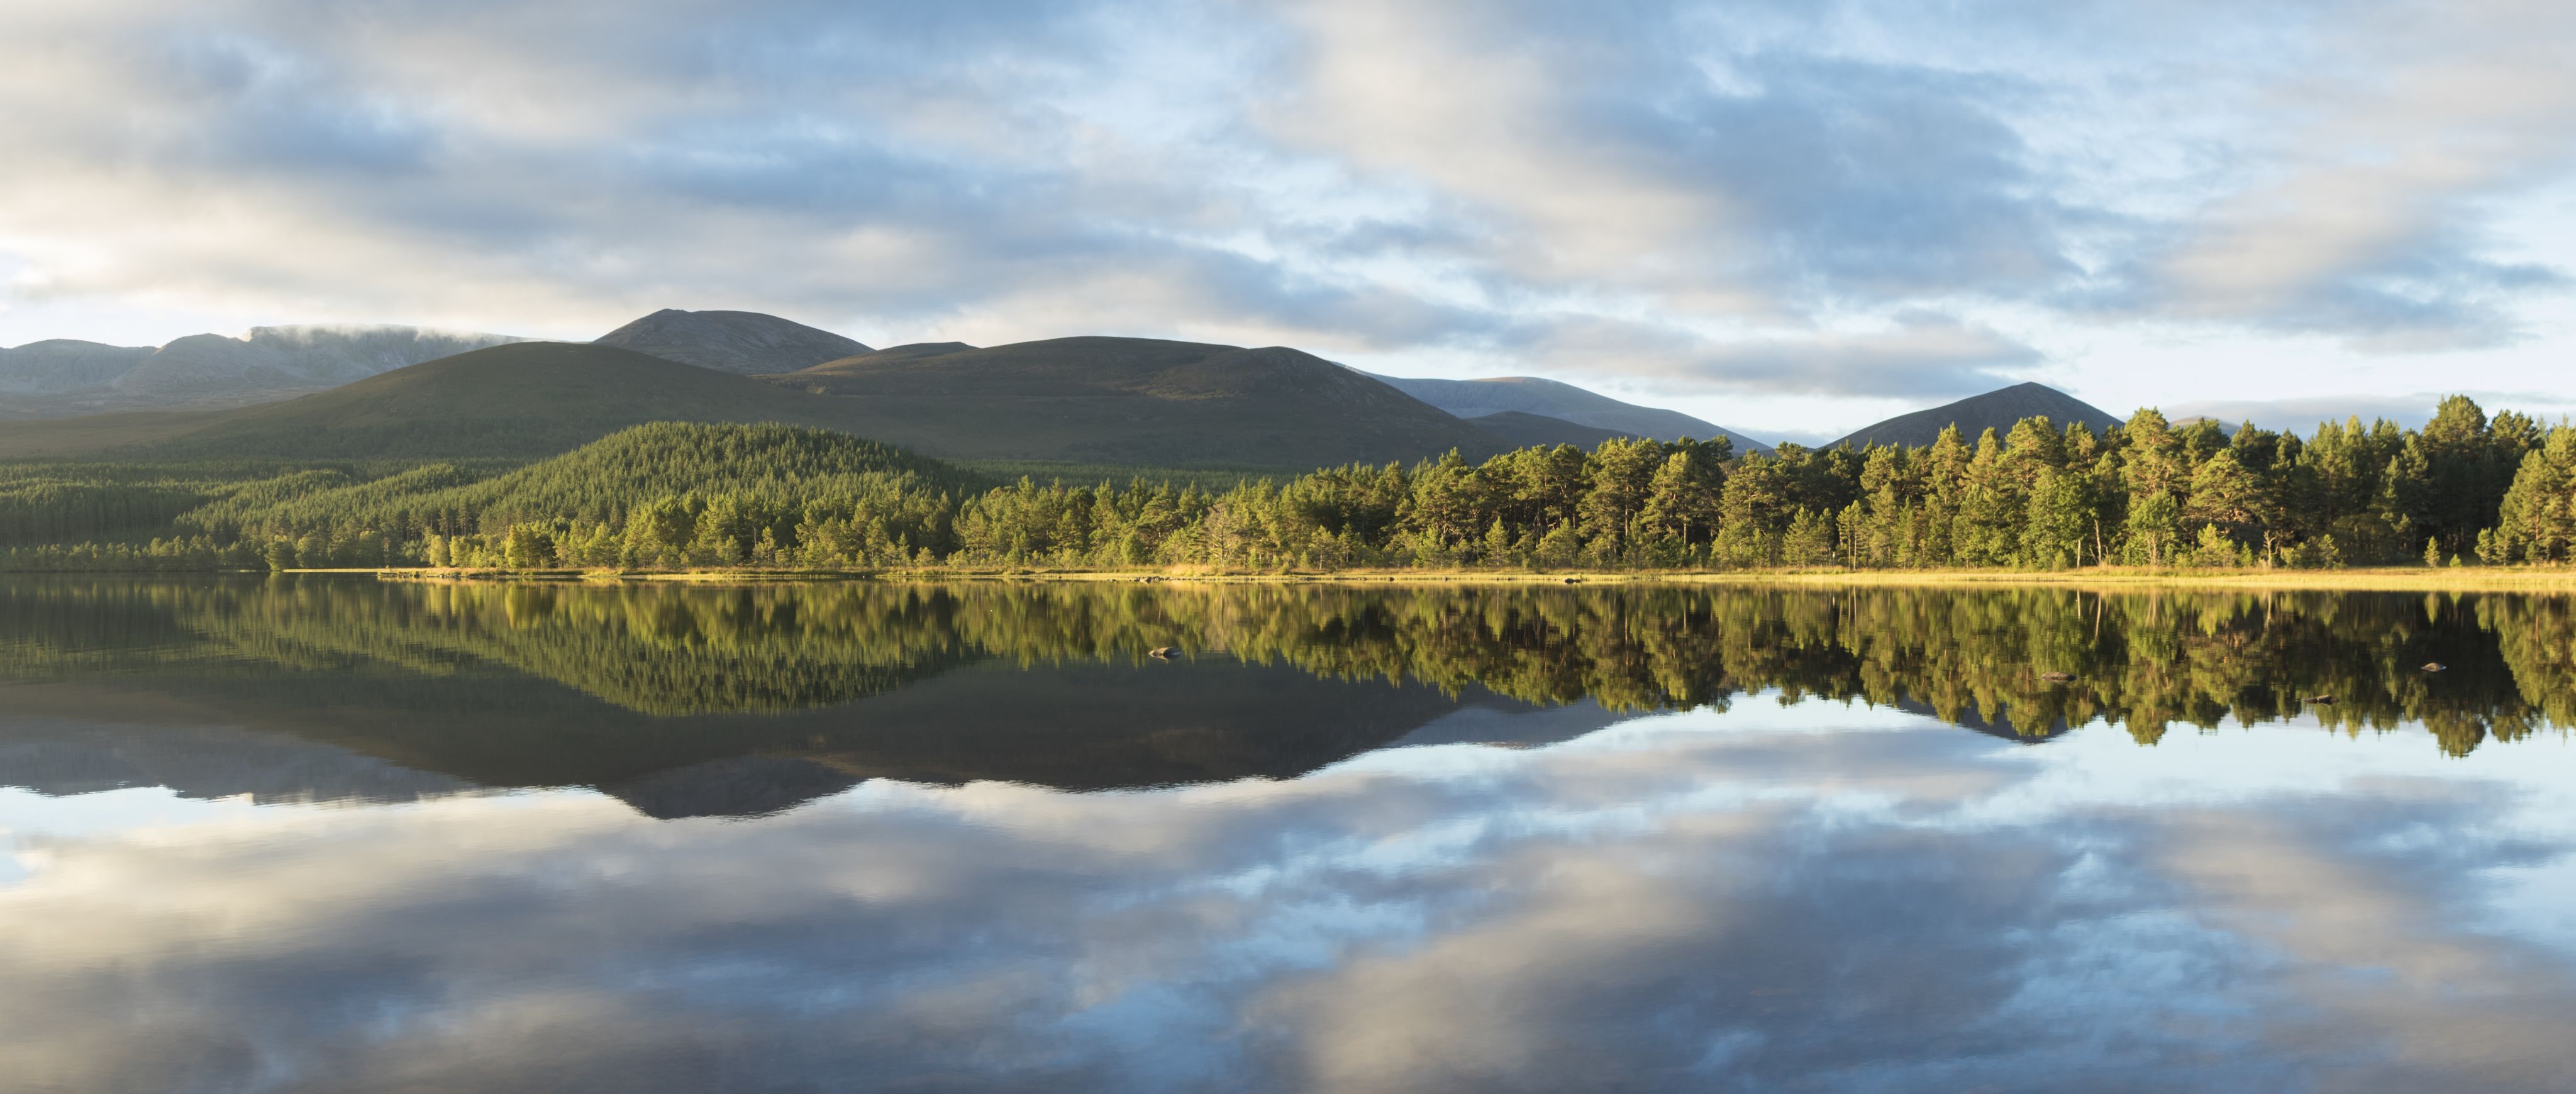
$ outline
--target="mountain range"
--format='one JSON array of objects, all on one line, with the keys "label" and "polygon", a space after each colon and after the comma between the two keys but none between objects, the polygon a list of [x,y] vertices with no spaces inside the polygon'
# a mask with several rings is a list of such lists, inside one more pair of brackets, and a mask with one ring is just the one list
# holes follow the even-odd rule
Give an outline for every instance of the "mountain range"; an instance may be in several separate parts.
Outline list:
[{"label": "mountain range", "polygon": [[118,414],[13,423],[0,431],[0,456],[61,456],[112,452],[144,458],[528,458],[563,452],[623,427],[654,421],[773,422],[833,429],[943,457],[1143,466],[1215,466],[1284,471],[1353,462],[1412,461],[1456,449],[1476,459],[1509,447],[1500,438],[1371,379],[1298,351],[1117,338],[1082,338],[927,353],[903,346],[755,379],[602,344],[515,342],[433,360],[290,400],[224,410]]},{"label": "mountain range", "polygon": [[[1424,458],[1454,449],[1471,457],[1544,443],[1593,447],[1613,437],[1730,439],[1738,453],[1769,453],[1771,446],[1715,423],[1541,378],[1419,379],[1365,374],[1289,347],[1252,348],[1151,339],[1082,336],[983,348],[953,341],[874,348],[836,333],[759,312],[661,309],[586,343],[533,342],[507,335],[391,326],[256,327],[241,338],[196,334],[154,349],[55,339],[1,350],[0,458],[119,453],[152,456],[319,458],[549,455],[641,421],[778,422],[844,430],[939,457],[1106,465],[1285,469]],[[1878,422],[1834,443],[1928,444],[1952,422],[1969,436],[2034,415],[2104,427],[2118,418],[2046,386],[2027,383]]]},{"label": "mountain range", "polygon": [[1680,412],[1626,403],[1567,383],[1531,377],[1503,377],[1467,380],[1374,377],[1452,415],[1472,419],[1489,419],[1500,414],[1515,413],[1550,418],[1616,434],[1662,440],[1729,438],[1738,454],[1772,451],[1771,445]]},{"label": "mountain range", "polygon": [[[558,343],[400,328],[259,328],[243,339],[195,335],[156,350],[51,341],[18,348],[0,359],[0,401],[23,419],[0,430],[0,456],[33,457],[118,453],[157,458],[533,457],[560,452],[625,426],[659,420],[786,423],[837,429],[950,458],[1282,470],[1427,458],[1454,449],[1473,458],[1532,444],[1596,445],[1616,435],[1721,435],[1711,424],[1542,381],[1512,383],[1549,397],[1520,404],[1607,417],[1608,427],[1467,400],[1456,412],[1416,398],[1380,379],[1287,347],[1251,348],[1139,338],[1072,337],[985,348],[949,341],[877,349],[828,331],[753,312],[664,310],[637,319],[591,343]],[[64,407],[111,412],[63,416]]]},{"label": "mountain range", "polygon": [[205,333],[177,339],[161,347],[122,347],[68,339],[46,340],[0,351],[0,419],[56,418],[109,411],[233,406],[281,399],[467,351],[523,340],[512,336],[395,326],[279,326],[254,328],[240,338]]}]

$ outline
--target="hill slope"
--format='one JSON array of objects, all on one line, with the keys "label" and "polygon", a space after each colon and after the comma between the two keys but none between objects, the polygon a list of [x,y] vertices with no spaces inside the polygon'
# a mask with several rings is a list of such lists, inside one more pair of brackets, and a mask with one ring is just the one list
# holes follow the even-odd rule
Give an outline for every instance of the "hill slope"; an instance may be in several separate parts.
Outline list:
[{"label": "hill slope", "polygon": [[120,347],[70,340],[49,340],[0,351],[0,418],[55,418],[109,411],[225,407],[284,398],[475,349],[520,341],[512,336],[395,326],[283,326],[254,328],[240,339],[205,333],[177,339],[161,347]]},{"label": "hill slope", "polygon": [[1502,412],[1464,419],[1494,437],[1499,444],[1509,449],[1570,444],[1588,450],[1611,438],[1636,436],[1622,431],[1601,428],[1519,411]]},{"label": "hill slope", "polygon": [[631,322],[595,340],[597,344],[632,350],[674,361],[741,375],[788,372],[870,351],[866,345],[837,334],[762,313],[714,310],[692,312],[665,308]]},{"label": "hill slope", "polygon": [[[540,456],[563,452],[627,426],[662,420],[838,425],[838,402],[622,349],[592,345],[536,342],[512,344],[443,358],[288,401],[226,411],[119,416],[105,435],[116,445],[141,446],[135,456],[310,458]],[[1,435],[0,453],[22,454],[29,441],[70,434],[93,420],[13,425]],[[75,437],[43,455],[78,446]]]},{"label": "hill slope", "polygon": [[1923,447],[1934,442],[1943,428],[1954,423],[1971,444],[1988,427],[2005,434],[2021,419],[2045,415],[2059,430],[2080,420],[2096,431],[2125,420],[2036,382],[2019,384],[1929,409],[1891,418],[1856,431],[1826,447],[1849,445],[1856,448],[1873,443]]},{"label": "hill slope", "polygon": [[559,519],[603,521],[664,496],[723,494],[791,505],[823,498],[849,499],[907,494],[965,493],[989,485],[955,468],[886,445],[832,431],[781,425],[659,422],[624,429],[562,454],[483,480],[452,465],[433,464],[375,481],[275,497],[250,491],[184,514],[182,526],[223,536],[289,534],[334,526],[383,528],[407,526],[406,514],[451,513],[486,528]]},{"label": "hill slope", "polygon": [[1679,412],[1627,403],[1567,383],[1531,377],[1501,377],[1469,380],[1419,379],[1377,376],[1381,380],[1425,402],[1460,417],[1479,418],[1502,412],[1518,411],[1625,434],[1664,440],[1730,438],[1738,454],[1771,451],[1770,446],[1731,430]]},{"label": "hill slope", "polygon": [[937,456],[1081,461],[1094,463],[1295,468],[1432,457],[1453,448],[1475,457],[1503,449],[1490,434],[1370,377],[1285,346],[1255,349],[1139,338],[1075,337],[935,354],[925,346],[857,356],[767,380],[804,391],[848,397],[858,405],[847,429]]}]

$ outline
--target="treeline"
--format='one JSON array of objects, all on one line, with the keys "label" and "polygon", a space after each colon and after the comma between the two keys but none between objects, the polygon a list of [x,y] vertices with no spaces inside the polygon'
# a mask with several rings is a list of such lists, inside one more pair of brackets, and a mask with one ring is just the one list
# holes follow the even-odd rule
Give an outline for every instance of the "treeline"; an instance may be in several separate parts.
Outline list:
[{"label": "treeline", "polygon": [[368,661],[445,674],[481,664],[560,683],[654,716],[809,709],[885,694],[973,663],[1145,662],[1147,649],[1177,646],[1182,656],[1290,666],[1322,678],[1430,684],[1455,693],[1472,685],[1540,705],[1584,701],[1635,713],[1723,705],[1746,694],[1861,700],[2030,739],[2105,719],[2148,745],[2179,729],[2261,724],[2304,715],[2353,734],[2422,724],[2449,754],[2576,723],[2575,597],[2162,590],[2105,594],[2053,586],[1993,589],[1650,585],[1424,588],[1225,584],[852,582],[719,588],[652,583],[385,583],[286,579],[267,581],[23,581],[0,587],[0,628],[15,637],[0,678],[46,680],[128,675],[142,661],[167,674],[186,666],[281,687],[281,668],[339,676]]},{"label": "treeline", "polygon": [[[2386,422],[2323,424],[2309,437],[2200,420],[2177,427],[2152,409],[2101,430],[2035,418],[1971,439],[1951,429],[1927,447],[1799,448],[1736,459],[1726,442],[1612,440],[1587,453],[1570,446],[1524,449],[1472,464],[1454,455],[1412,466],[1348,466],[1216,492],[1158,482],[992,485],[933,460],[836,433],[780,426],[650,424],[502,475],[440,463],[364,480],[339,470],[303,471],[230,487],[220,497],[173,515],[160,541],[73,549],[59,544],[0,553],[0,566],[182,568],[207,560],[273,568],[399,565],[526,568],[1047,566],[1338,570],[1365,567],[1675,569],[1781,567],[2328,567],[2419,559],[2434,564],[2569,561],[2576,541],[2576,433],[2509,412],[2489,418],[2472,400],[2452,396],[2420,431]],[[30,500],[14,519],[0,495],[0,527],[41,525],[31,514],[88,506],[94,523],[132,525],[177,502],[141,496],[116,509],[108,497],[150,487],[106,484],[94,495]]]}]

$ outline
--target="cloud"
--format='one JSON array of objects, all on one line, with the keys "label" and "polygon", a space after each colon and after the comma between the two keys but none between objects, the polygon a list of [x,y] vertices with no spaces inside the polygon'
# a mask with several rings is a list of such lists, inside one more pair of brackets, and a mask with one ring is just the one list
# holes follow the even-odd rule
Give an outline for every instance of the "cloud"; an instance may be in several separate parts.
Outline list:
[{"label": "cloud", "polygon": [[2041,364],[2039,352],[1988,327],[1935,313],[1905,312],[1883,327],[1845,332],[1807,331],[1800,336],[1736,340],[1715,339],[1647,324],[1573,320],[1559,323],[1533,345],[1532,355],[1560,372],[1659,379],[1681,385],[1731,390],[1800,394],[1860,394],[1896,397],[1948,397],[1974,393],[2017,382],[2014,373]]},{"label": "cloud", "polygon": [[2356,393],[2269,400],[2207,400],[2176,403],[2160,408],[2171,417],[2209,417],[2228,424],[2250,421],[2263,428],[2307,433],[2321,422],[2343,423],[2356,416],[2366,424],[2383,418],[2406,428],[2418,428],[2431,419],[2441,400],[2453,394],[2466,394],[2490,414],[2509,409],[2531,414],[2537,408],[2564,405],[2566,398],[2536,391],[2424,391],[2395,397]]},{"label": "cloud", "polygon": [[792,1089],[863,1073],[872,1083],[1047,1089],[1554,1089],[1683,1085],[2057,1088],[2130,1073],[2197,1089],[2276,1088],[2324,1058],[2367,1065],[2392,1052],[2410,1071],[2378,1088],[2430,1089],[2563,1071],[2564,967],[2532,943],[2498,936],[2468,907],[2501,869],[2564,859],[2547,752],[2479,753],[2458,774],[2427,782],[2421,735],[2353,740],[2277,727],[2298,749],[2234,733],[2141,747],[2103,725],[2034,748],[1837,703],[1643,721],[1537,750],[1433,747],[1376,753],[1302,778],[1090,795],[988,783],[946,789],[883,782],[763,821],[650,821],[608,799],[572,792],[446,799],[390,808],[161,809],[132,827],[11,840],[34,870],[0,891],[0,1064],[42,1089],[328,1084],[334,1089]]},{"label": "cloud", "polygon": [[2057,365],[2048,328],[2101,323],[2329,334],[2372,352],[2429,352],[2523,338],[2525,303],[2564,286],[2561,272],[2496,238],[2494,204],[2564,179],[2576,85],[2548,51],[2569,17],[2546,4],[2237,6],[1825,5],[1534,4],[818,3],[811,0],[326,5],[294,0],[105,0],[0,10],[0,263],[19,302],[101,300],[267,323],[375,320],[584,337],[662,305],[779,310],[883,341],[950,336],[983,343],[1096,331],[1297,345],[1385,370],[1432,359],[1499,374],[1560,367],[1760,393],[1944,396]]},{"label": "cloud", "polygon": [[2535,292],[2564,289],[2568,278],[2554,265],[2493,257],[2503,243],[2482,228],[2494,199],[2562,180],[2576,152],[2576,79],[2549,44],[2576,30],[2576,15],[2560,5],[2487,0],[2457,5],[2370,4],[2316,25],[2306,51],[2313,67],[2265,85],[2239,107],[2277,123],[2239,139],[2226,186],[2157,232],[2136,254],[2130,305],[2149,315],[2294,333],[2324,333],[2371,352],[2408,352],[2499,344],[2524,336],[2511,305]]}]

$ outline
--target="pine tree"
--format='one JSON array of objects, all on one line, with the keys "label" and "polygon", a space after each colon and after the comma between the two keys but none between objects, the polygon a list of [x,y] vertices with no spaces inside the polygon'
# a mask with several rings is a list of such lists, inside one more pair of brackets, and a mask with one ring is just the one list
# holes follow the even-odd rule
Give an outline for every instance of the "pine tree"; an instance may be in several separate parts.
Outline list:
[{"label": "pine tree", "polygon": [[1669,455],[1651,478],[1643,513],[1645,524],[1684,544],[1700,542],[1714,535],[1724,488],[1724,476],[1713,463],[1705,461],[1696,453],[1685,449]]},{"label": "pine tree", "polygon": [[2022,533],[2022,557],[2031,564],[2051,569],[2080,564],[2090,527],[2087,493],[2081,476],[2052,469],[2043,469],[2030,490]]}]

